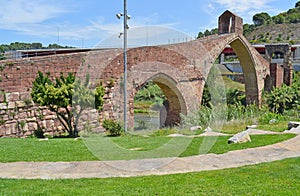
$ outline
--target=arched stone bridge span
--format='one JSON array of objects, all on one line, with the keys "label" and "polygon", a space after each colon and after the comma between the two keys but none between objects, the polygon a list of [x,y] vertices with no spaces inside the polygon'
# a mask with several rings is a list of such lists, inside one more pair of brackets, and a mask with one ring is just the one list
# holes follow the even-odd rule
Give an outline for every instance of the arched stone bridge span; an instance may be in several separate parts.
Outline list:
[{"label": "arched stone bridge span", "polygon": [[[128,50],[128,74],[127,83],[128,105],[129,127],[133,127],[133,103],[134,97],[138,90],[150,80],[156,83],[162,90],[166,96],[168,101],[165,123],[166,126],[171,126],[180,122],[180,113],[184,114],[188,114],[197,110],[201,103],[202,94],[205,82],[214,63],[225,47],[229,45],[232,47],[237,55],[242,67],[244,75],[246,95],[246,103],[252,103],[261,104],[261,97],[264,86],[264,80],[269,73],[269,64],[251,45],[242,34],[242,19],[228,11],[219,17],[219,35],[214,35],[188,42],[169,45],[155,46],[132,48]],[[108,49],[106,50],[98,50],[80,53],[57,55],[18,60],[14,62],[2,62],[6,65],[3,71],[7,75],[0,84],[0,88],[5,92],[30,92],[31,87],[31,83],[34,79],[38,70],[46,72],[50,72],[51,76],[57,76],[62,72],[76,72],[78,77],[83,77],[87,72],[94,83],[101,80],[106,87],[106,91],[103,118],[113,118],[122,120],[124,103],[123,98],[124,94],[123,89],[123,51],[120,49]]]},{"label": "arched stone bridge span", "polygon": [[[160,86],[167,98],[168,102],[168,114],[166,117],[165,125],[173,125],[181,121],[179,114],[188,114],[198,109],[200,105],[204,85],[210,70],[216,60],[225,47],[229,44],[235,51],[241,63],[244,74],[247,103],[252,103],[261,104],[261,97],[264,86],[264,79],[268,73],[268,62],[251,46],[243,35],[234,33],[218,35],[208,37],[185,43],[170,45],[133,48],[128,51],[128,95],[129,101],[128,105],[129,109],[130,122],[133,122],[133,102],[136,92],[146,83],[151,80]],[[123,54],[120,54],[103,70],[101,78],[107,80],[113,77],[117,83],[121,83],[123,79]],[[122,103],[123,96],[122,85],[118,85],[114,90],[113,94],[118,103]],[[122,104],[119,108],[123,108]]]}]

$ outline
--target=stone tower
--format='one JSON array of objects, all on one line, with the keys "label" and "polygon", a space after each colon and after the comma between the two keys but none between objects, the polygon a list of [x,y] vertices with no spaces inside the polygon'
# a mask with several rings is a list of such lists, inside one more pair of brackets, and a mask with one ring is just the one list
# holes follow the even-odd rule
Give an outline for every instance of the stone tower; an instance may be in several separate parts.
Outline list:
[{"label": "stone tower", "polygon": [[221,34],[234,33],[243,34],[243,19],[237,15],[227,10],[219,17],[218,26],[218,30],[220,35]]}]

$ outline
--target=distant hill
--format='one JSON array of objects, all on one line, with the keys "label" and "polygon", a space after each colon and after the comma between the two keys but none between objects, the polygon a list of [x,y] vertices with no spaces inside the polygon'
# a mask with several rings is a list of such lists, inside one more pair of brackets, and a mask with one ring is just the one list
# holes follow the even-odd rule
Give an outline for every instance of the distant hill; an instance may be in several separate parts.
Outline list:
[{"label": "distant hill", "polygon": [[278,43],[283,42],[293,44],[300,44],[300,23],[296,23],[298,24],[273,24],[257,27],[251,32],[245,35],[249,42],[253,44],[270,43]]},{"label": "distant hill", "polygon": [[[243,29],[244,27],[244,36],[248,39],[250,43],[255,44],[274,43],[278,43],[283,42],[293,44],[300,44],[300,0],[295,5],[295,7],[290,9],[275,16],[271,16],[267,13],[264,12],[255,14],[253,17],[253,24],[244,24]],[[216,28],[210,30],[206,30],[203,32],[199,32],[198,37],[199,38],[210,35],[218,33],[218,29]]]}]

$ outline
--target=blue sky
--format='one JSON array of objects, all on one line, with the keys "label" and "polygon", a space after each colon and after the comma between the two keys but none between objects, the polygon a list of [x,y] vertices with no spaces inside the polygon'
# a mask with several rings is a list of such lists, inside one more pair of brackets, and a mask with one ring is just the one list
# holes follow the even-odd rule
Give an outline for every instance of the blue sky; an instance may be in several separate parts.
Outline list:
[{"label": "blue sky", "polygon": [[[51,43],[58,43],[61,45],[66,45],[78,47],[90,47],[101,46],[106,47],[118,45],[117,41],[123,40],[117,37],[122,30],[122,20],[118,20],[115,15],[123,11],[123,0],[87,0],[83,1],[73,0],[0,0],[1,5],[0,20],[0,43],[8,44],[12,42],[39,42],[46,46]],[[130,29],[128,33],[130,37],[140,38],[141,43],[137,43],[136,45],[158,44],[163,42],[167,43],[171,43],[195,37],[198,32],[217,27],[217,18],[227,9],[243,17],[245,23],[252,23],[252,16],[256,13],[267,12],[272,16],[294,7],[297,0],[191,0],[180,1],[168,0],[127,0],[128,14],[132,16],[129,22]]]}]

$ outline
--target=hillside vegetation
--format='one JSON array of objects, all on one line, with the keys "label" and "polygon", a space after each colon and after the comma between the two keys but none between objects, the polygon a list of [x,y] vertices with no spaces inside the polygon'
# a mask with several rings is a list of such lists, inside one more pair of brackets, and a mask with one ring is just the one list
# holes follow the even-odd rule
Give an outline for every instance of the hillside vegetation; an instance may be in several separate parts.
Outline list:
[{"label": "hillside vegetation", "polygon": [[257,27],[251,32],[245,35],[248,40],[253,44],[268,43],[278,43],[283,42],[293,44],[299,44],[300,42],[300,23],[296,24],[270,24]]},{"label": "hillside vegetation", "polygon": [[[275,16],[270,16],[267,12],[258,13],[253,16],[253,24],[243,24],[244,33],[245,37],[253,44],[274,43],[281,43],[283,42],[293,44],[300,44],[300,0],[295,5],[295,7],[290,9]],[[215,28],[211,30],[206,30],[203,32],[199,32],[198,37],[199,38],[207,36],[218,33],[218,29]]]}]

